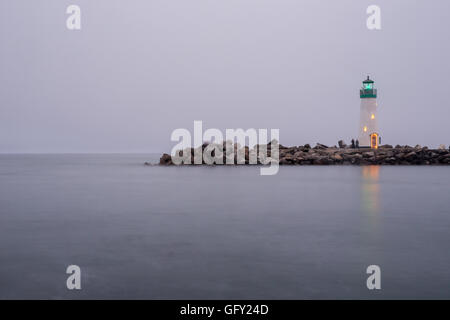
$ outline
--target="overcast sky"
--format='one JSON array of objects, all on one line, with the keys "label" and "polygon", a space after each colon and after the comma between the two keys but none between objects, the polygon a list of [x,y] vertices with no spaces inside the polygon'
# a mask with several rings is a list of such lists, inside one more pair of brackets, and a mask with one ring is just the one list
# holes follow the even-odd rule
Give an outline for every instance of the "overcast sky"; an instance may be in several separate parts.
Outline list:
[{"label": "overcast sky", "polygon": [[[361,82],[369,73],[379,91],[379,125],[383,143],[437,146],[450,143],[450,106],[449,102],[450,54],[450,1],[446,0],[319,0],[70,0],[1,0],[0,8],[0,152],[168,152],[175,143],[170,141],[170,133],[177,128],[193,129],[193,120],[202,120],[205,128],[279,128],[281,143],[287,145],[310,143],[336,144],[339,139],[349,140],[357,135],[360,102],[359,93]],[[66,7],[71,4],[80,5],[82,12],[82,31],[71,31],[66,28]],[[366,9],[371,3],[381,6],[382,31],[369,31],[366,26]]]}]

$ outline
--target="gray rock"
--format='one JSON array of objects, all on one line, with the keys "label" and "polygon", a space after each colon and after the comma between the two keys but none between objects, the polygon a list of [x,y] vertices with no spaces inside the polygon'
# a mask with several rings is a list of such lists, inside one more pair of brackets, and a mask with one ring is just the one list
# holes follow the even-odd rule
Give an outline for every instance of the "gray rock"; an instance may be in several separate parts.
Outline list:
[{"label": "gray rock", "polygon": [[410,159],[416,156],[416,152],[411,152],[407,154],[403,157],[406,159]]},{"label": "gray rock", "polygon": [[320,143],[317,143],[315,147],[313,148],[316,149],[326,149],[329,147],[325,145]]},{"label": "gray rock", "polygon": [[347,146],[344,142],[343,140],[339,140],[338,142],[339,148],[346,148]]},{"label": "gray rock", "polygon": [[165,153],[164,153],[160,159],[160,165],[172,165],[173,163],[172,164],[172,159],[170,155]]}]

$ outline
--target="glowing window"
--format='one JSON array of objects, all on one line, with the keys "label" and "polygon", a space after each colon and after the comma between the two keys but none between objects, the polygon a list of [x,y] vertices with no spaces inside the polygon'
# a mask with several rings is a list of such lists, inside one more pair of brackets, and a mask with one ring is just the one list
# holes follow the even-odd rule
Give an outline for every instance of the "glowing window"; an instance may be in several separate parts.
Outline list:
[{"label": "glowing window", "polygon": [[365,125],[363,129],[365,133],[366,131],[367,133],[367,127]]},{"label": "glowing window", "polygon": [[375,119],[375,115],[373,114],[371,114],[371,118],[372,120]]}]

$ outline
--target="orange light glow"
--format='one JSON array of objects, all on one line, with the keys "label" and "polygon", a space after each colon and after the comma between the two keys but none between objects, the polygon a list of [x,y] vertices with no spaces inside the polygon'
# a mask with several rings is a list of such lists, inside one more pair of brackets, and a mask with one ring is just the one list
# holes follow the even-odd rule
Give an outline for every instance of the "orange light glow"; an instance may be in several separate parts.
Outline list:
[{"label": "orange light glow", "polygon": [[[376,217],[380,210],[380,183],[379,185],[380,167],[378,166],[362,166],[362,190],[361,201],[363,212],[367,214],[371,217]],[[375,221],[368,221],[371,222],[377,222]],[[375,230],[372,227],[371,230]]]},{"label": "orange light glow", "polygon": [[366,132],[367,132],[367,128],[368,127],[364,126],[363,131]]},{"label": "orange light glow", "polygon": [[375,120],[375,115],[373,113],[371,116],[372,121],[374,118]]},{"label": "orange light glow", "polygon": [[363,169],[362,174],[363,172],[363,178],[366,180],[377,182],[378,182],[379,178],[379,173],[380,167],[375,165],[370,165],[368,166],[364,166]]},{"label": "orange light glow", "polygon": [[378,134],[376,133],[372,133],[370,137],[372,138],[370,140],[371,144],[371,148],[376,149],[378,148]]}]

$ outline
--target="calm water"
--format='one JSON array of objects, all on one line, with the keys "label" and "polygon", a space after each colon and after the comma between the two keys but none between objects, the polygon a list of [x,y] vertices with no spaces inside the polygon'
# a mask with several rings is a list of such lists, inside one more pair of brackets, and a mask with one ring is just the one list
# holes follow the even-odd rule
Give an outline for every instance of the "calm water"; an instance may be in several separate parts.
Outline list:
[{"label": "calm water", "polygon": [[[288,298],[450,298],[450,167],[316,167],[281,167],[277,176],[260,176],[257,167],[145,167],[143,161],[157,161],[153,155],[0,155],[0,298],[219,298]],[[82,291],[66,290],[66,267],[72,264],[80,265],[82,272]],[[382,289],[376,292],[366,289],[366,267],[372,264],[380,265],[382,273]]]}]

